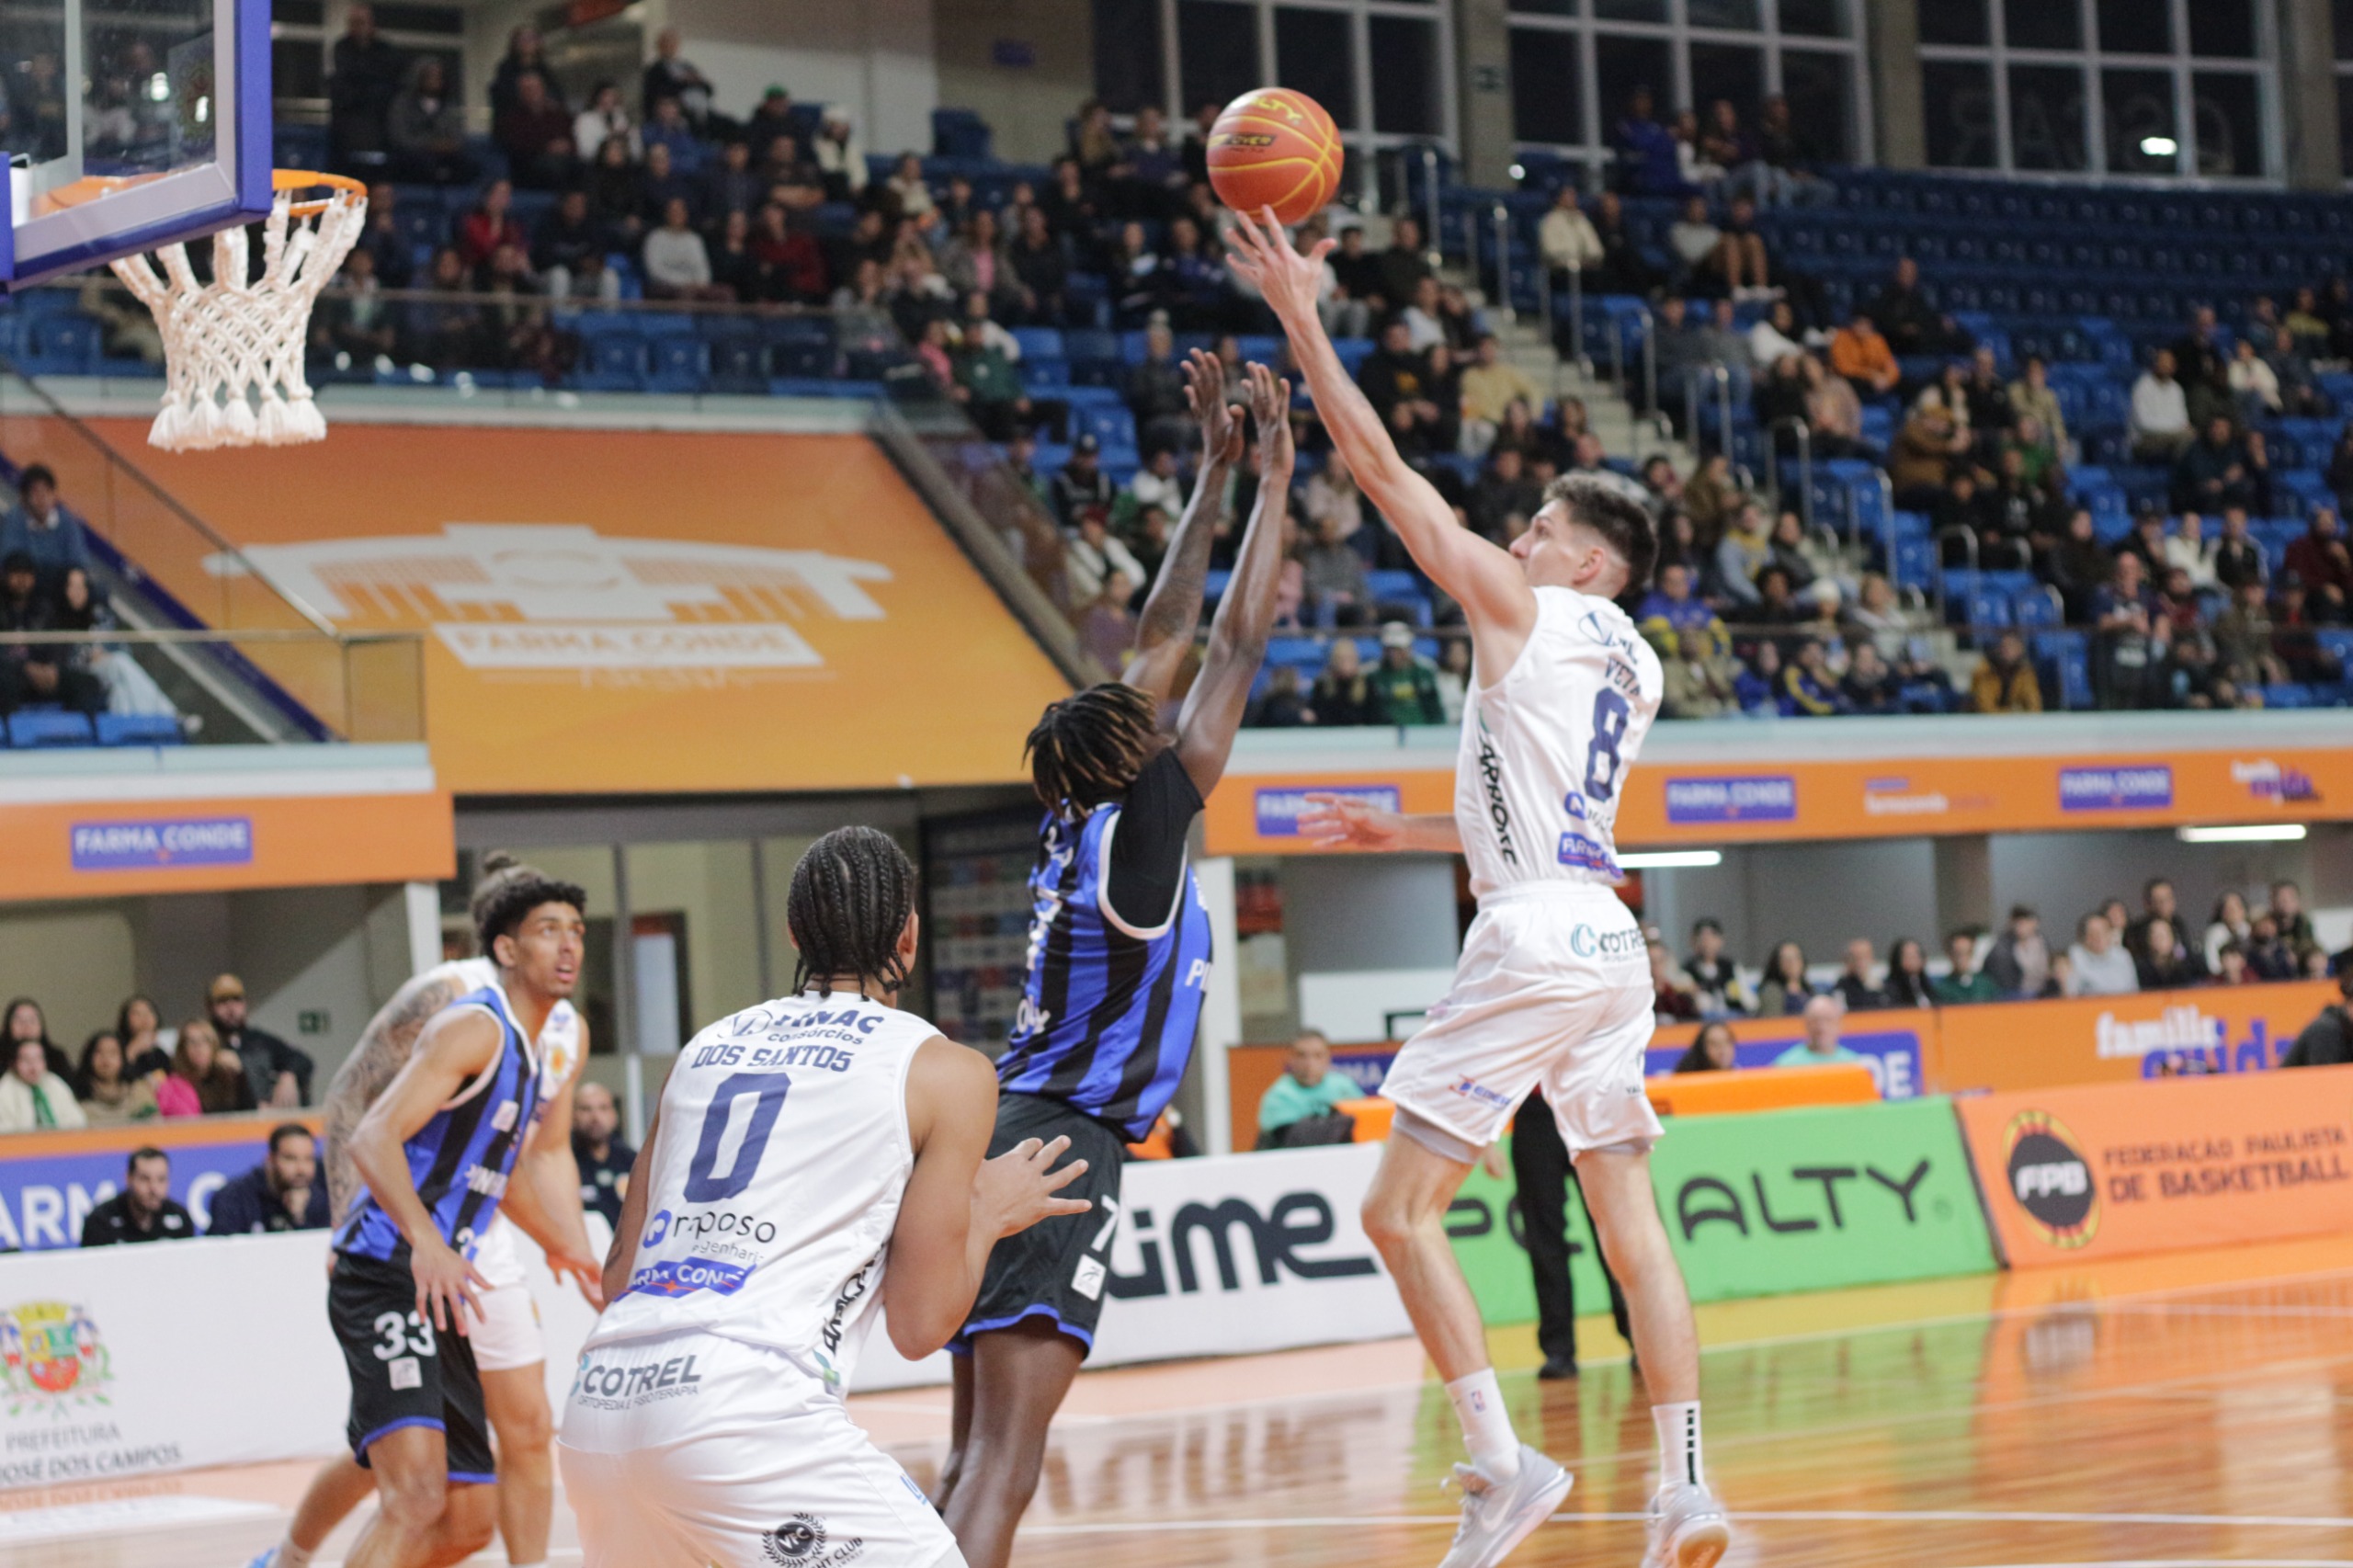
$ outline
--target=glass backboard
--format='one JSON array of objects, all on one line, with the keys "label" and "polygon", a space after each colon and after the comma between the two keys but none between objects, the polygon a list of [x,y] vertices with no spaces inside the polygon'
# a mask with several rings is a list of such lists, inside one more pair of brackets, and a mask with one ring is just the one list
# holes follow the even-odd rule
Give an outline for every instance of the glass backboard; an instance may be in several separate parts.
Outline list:
[{"label": "glass backboard", "polygon": [[12,223],[0,262],[0,283],[15,287],[267,215],[272,194],[268,0],[0,0],[0,147],[6,147]]}]

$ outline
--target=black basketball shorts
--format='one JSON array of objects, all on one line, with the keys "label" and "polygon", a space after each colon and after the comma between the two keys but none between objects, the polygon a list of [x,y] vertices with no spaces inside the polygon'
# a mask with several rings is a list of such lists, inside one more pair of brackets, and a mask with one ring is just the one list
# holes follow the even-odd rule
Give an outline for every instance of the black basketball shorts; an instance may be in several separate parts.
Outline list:
[{"label": "black basketball shorts", "polygon": [[331,1278],[329,1305],[331,1324],[347,1360],[353,1392],[347,1436],[358,1463],[368,1466],[369,1446],[394,1430],[426,1426],[444,1432],[449,1479],[455,1482],[488,1484],[497,1480],[480,1380],[471,1340],[453,1330],[440,1330],[416,1313],[415,1283],[406,1265],[346,1254],[337,1256]]},{"label": "black basketball shorts", "polygon": [[1093,1207],[1086,1213],[1054,1216],[995,1244],[980,1290],[963,1328],[948,1346],[953,1353],[969,1354],[972,1336],[1033,1318],[1045,1319],[1090,1352],[1108,1280],[1110,1244],[1120,1214],[1120,1178],[1126,1143],[1118,1131],[1062,1102],[1019,1093],[1002,1094],[988,1154],[993,1159],[1030,1137],[1049,1142],[1061,1135],[1072,1140],[1062,1163],[1084,1158],[1089,1168],[1059,1195],[1089,1199]]}]

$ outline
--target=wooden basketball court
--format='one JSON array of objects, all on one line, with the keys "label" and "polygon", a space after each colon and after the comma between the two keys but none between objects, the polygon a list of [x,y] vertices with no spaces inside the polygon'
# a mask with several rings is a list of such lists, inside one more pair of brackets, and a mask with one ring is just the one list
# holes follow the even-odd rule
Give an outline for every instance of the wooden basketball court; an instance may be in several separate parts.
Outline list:
[{"label": "wooden basketball court", "polygon": [[[2184,1568],[2353,1564],[2353,1238],[2182,1255],[2087,1267],[1723,1304],[1701,1310],[1709,1467],[1741,1530],[1729,1563],[1836,1568],[2003,1568],[2086,1563]],[[1459,1450],[1448,1405],[1411,1341],[1095,1373],[1083,1378],[1057,1428],[1040,1495],[1015,1556],[1021,1568],[1168,1568],[1193,1563],[1273,1568],[1427,1568],[1444,1552],[1453,1515],[1435,1485]],[[0,1494],[0,1563],[54,1568],[238,1568],[277,1535],[308,1467],[275,1464],[108,1486]],[[1636,1563],[1653,1444],[1645,1404],[1605,1318],[1583,1324],[1589,1369],[1578,1384],[1538,1384],[1530,1331],[1499,1330],[1495,1348],[1522,1434],[1572,1464],[1578,1482],[1563,1510],[1515,1556],[1521,1564]],[[856,1399],[855,1413],[921,1482],[933,1477],[945,1448],[946,1391],[915,1391]],[[576,1532],[560,1502],[553,1560],[577,1562]],[[348,1527],[320,1558],[339,1563]]]}]

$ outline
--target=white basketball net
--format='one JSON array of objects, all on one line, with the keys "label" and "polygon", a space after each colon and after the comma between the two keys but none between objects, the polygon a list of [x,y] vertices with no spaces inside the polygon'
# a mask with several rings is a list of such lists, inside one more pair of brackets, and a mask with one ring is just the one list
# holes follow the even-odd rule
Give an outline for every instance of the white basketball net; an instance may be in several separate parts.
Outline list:
[{"label": "white basketball net", "polygon": [[303,373],[308,325],[314,301],[358,241],[365,222],[365,196],[338,187],[314,216],[295,218],[289,191],[278,191],[264,228],[264,268],[259,278],[248,282],[247,235],[242,223],[213,233],[212,283],[198,283],[183,243],[169,244],[155,253],[164,273],[143,254],[114,261],[113,271],[153,313],[166,353],[167,386],[149,438],[153,446],[176,451],[257,445],[286,445],[324,439],[326,427]]}]

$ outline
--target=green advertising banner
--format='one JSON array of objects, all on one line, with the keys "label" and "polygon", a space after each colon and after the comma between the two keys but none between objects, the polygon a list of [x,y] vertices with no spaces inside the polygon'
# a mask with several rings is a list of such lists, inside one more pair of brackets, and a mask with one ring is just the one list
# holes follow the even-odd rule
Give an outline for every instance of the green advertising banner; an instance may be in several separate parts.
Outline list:
[{"label": "green advertising banner", "polygon": [[[1949,1099],[1934,1097],[1868,1105],[1688,1118],[1672,1121],[1651,1160],[1659,1209],[1695,1302],[1991,1271],[1995,1260]],[[1449,1233],[1487,1324],[1533,1322],[1534,1292],[1510,1184],[1474,1169],[1448,1217]],[[1573,1289],[1580,1313],[1606,1312],[1608,1302],[1588,1218],[1574,1192],[1567,1202]]]}]

